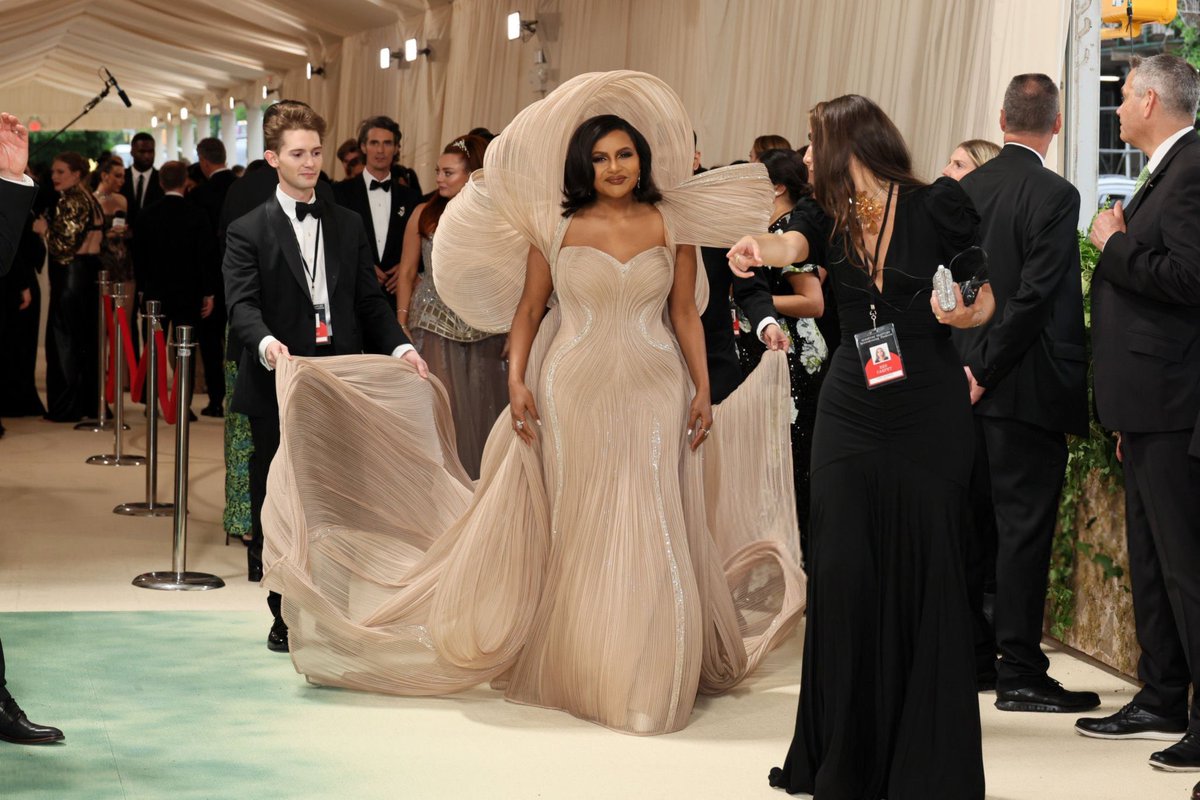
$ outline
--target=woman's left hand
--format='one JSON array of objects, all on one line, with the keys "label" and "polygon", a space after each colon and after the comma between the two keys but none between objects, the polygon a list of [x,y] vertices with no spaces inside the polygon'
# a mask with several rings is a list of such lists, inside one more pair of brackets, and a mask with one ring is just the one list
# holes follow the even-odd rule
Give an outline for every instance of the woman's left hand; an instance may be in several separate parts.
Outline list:
[{"label": "woman's left hand", "polygon": [[688,432],[690,449],[694,451],[707,440],[713,424],[712,405],[707,393],[697,393],[693,398],[689,407],[688,420]]},{"label": "woman's left hand", "polygon": [[974,303],[970,306],[965,305],[959,285],[956,283],[952,286],[957,303],[953,311],[943,311],[938,302],[936,293],[931,293],[930,302],[932,312],[940,323],[959,329],[967,329],[979,326],[990,320],[995,310],[995,301],[990,284],[984,284],[979,290]]}]

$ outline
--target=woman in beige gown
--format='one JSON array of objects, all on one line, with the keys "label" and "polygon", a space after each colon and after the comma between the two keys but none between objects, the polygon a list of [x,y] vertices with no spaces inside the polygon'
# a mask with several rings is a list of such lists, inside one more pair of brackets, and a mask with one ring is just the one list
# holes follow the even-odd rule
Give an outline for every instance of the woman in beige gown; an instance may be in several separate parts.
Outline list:
[{"label": "woman in beige gown", "polygon": [[[718,694],[736,685],[792,630],[803,606],[804,582],[795,541],[789,437],[790,398],[784,354],[768,354],[743,386],[713,412],[710,437],[687,431],[694,386],[667,312],[679,245],[728,245],[739,232],[765,230],[773,190],[762,166],[747,165],[690,177],[691,126],[677,96],[657,78],[630,71],[579,76],[526,110],[489,147],[484,167],[446,209],[434,245],[437,290],[450,307],[477,329],[503,331],[510,325],[526,282],[526,259],[543,258],[555,291],[522,373],[542,424],[530,417],[518,435],[510,412],[498,418],[485,448],[480,481],[473,485],[457,459],[445,391],[390,359],[364,356],[288,361],[278,375],[282,435],[264,508],[266,585],[283,594],[294,666],[314,683],[409,695],[445,694],[490,681],[514,702],[559,709],[620,731],[638,734],[670,733],[686,725],[698,693]],[[660,198],[661,243],[621,259],[584,243],[563,246],[572,220],[563,216],[563,157],[579,123],[601,113],[617,115],[646,135]],[[702,277],[695,293],[702,308],[706,292]]]}]

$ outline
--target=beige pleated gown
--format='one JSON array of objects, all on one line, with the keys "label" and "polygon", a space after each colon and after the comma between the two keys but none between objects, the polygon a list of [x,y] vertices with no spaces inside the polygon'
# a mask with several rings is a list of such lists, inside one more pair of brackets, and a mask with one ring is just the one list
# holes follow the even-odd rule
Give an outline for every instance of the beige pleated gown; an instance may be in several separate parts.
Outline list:
[{"label": "beige pleated gown", "polygon": [[[685,727],[698,692],[719,693],[737,684],[792,630],[803,605],[790,459],[788,371],[783,353],[768,354],[742,387],[715,410],[713,436],[694,454],[687,447],[686,412],[694,390],[665,313],[677,244],[731,244],[740,234],[765,229],[772,189],[760,165],[722,169],[684,180],[690,169],[690,124],[675,93],[651,75],[621,72],[580,76],[524,111],[489,148],[485,167],[447,208],[436,239],[437,287],[449,306],[480,330],[506,330],[519,297],[529,244],[542,250],[551,266],[555,294],[530,355],[525,382],[535,392],[543,423],[531,448],[514,436],[507,410],[497,420],[485,448],[480,480],[473,485],[458,462],[445,391],[392,358],[355,356],[286,362],[277,374],[283,437],[267,486],[265,584],[283,594],[295,668],[315,683],[398,694],[427,695],[460,691],[489,680],[515,702],[559,709],[623,732],[658,735]],[[623,263],[595,248],[561,246],[569,221],[561,218],[559,186],[567,139],[580,122],[597,113],[618,113],[639,128],[651,143],[668,241]]]}]

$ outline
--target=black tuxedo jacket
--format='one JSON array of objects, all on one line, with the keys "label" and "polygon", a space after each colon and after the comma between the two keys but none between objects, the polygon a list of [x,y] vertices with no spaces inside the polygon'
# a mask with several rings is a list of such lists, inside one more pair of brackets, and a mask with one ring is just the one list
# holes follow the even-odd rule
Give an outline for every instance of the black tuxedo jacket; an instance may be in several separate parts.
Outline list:
[{"label": "black tuxedo jacket", "polygon": [[147,300],[161,300],[164,304],[164,311],[176,324],[197,324],[203,297],[218,294],[220,262],[215,233],[204,210],[186,198],[175,195],[166,195],[155,205],[142,209],[142,225],[133,239],[134,265],[139,287]]},{"label": "black tuxedo jacket", "polygon": [[997,156],[963,178],[961,184],[982,218],[982,244],[989,258],[989,273],[997,312],[985,327],[953,333],[962,358],[986,392],[974,408],[978,415],[1023,421],[1053,431],[1086,436],[1089,426],[1087,399],[1087,357],[1077,228],[1080,208],[1079,192],[1062,177],[1043,166],[1036,154],[1021,146],[1009,144]]},{"label": "black tuxedo jacket", "polygon": [[1092,304],[1095,399],[1101,423],[1111,430],[1138,432],[1194,431],[1190,455],[1200,458],[1200,184],[1200,137],[1190,131],[1174,144],[1125,211],[1127,232],[1114,234],[1107,242],[1093,277]]},{"label": "black tuxedo jacket", "polygon": [[735,301],[750,319],[752,330],[746,335],[753,336],[760,322],[768,316],[777,316],[764,271],[756,270],[751,278],[739,278],[730,271],[725,249],[702,247],[701,258],[709,285],[709,303],[700,317],[705,337],[711,399],[714,404],[721,402],[739,386],[744,378],[738,357],[728,299],[732,288]]},{"label": "black tuxedo jacket", "polygon": [[222,207],[229,190],[237,178],[231,170],[226,169],[215,173],[203,184],[192,190],[188,195],[188,199],[204,210],[208,217],[213,231],[219,230]]},{"label": "black tuxedo jacket", "polygon": [[8,272],[18,248],[30,209],[38,193],[37,186],[25,186],[0,178],[0,277]]},{"label": "black tuxedo jacket", "polygon": [[367,187],[361,175],[357,178],[340,182],[334,185],[334,193],[340,205],[357,213],[366,236],[374,264],[387,271],[400,262],[405,228],[408,220],[416,206],[421,202],[420,194],[415,190],[391,178],[389,223],[383,253],[378,252]]},{"label": "black tuxedo jacket", "polygon": [[[296,356],[316,356],[314,320],[310,293],[293,227],[275,196],[229,225],[223,268],[231,335],[243,350],[231,409],[252,416],[271,416],[278,413],[274,374],[259,361],[258,345],[265,336],[274,335]],[[358,216],[333,204],[326,204],[322,220],[322,237],[333,332],[332,345],[334,354],[357,354],[365,351],[389,354],[408,341],[376,280],[370,250]]]},{"label": "black tuxedo jacket", "polygon": [[135,193],[137,177],[131,166],[127,171],[126,180],[122,187],[121,192],[126,198],[128,202],[127,222],[131,226],[135,225],[140,214],[166,195],[159,182],[159,172],[156,167],[152,169],[147,177],[147,183],[144,189],[144,197],[140,210],[135,201]]}]

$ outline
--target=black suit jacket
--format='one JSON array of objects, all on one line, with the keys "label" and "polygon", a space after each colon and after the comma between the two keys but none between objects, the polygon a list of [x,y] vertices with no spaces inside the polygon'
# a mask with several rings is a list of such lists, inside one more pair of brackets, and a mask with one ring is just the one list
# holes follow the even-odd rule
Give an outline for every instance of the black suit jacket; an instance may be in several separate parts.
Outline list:
[{"label": "black suit jacket", "polygon": [[[228,229],[223,267],[231,336],[243,350],[231,410],[253,416],[271,416],[278,413],[274,374],[263,366],[256,351],[263,338],[271,334],[286,345],[293,356],[312,356],[317,353],[310,293],[293,227],[275,196],[232,223]],[[336,205],[326,204],[321,224],[333,332],[332,343],[334,354],[354,354],[366,351],[389,354],[408,341],[375,278],[370,249],[358,216]]]},{"label": "black suit jacket", "polygon": [[1106,244],[1093,277],[1092,306],[1095,397],[1100,423],[1113,430],[1136,432],[1194,431],[1190,455],[1200,458],[1200,137],[1190,131],[1174,144],[1125,211],[1127,233],[1115,233]]},{"label": "black suit jacket", "polygon": [[20,242],[30,209],[38,191],[36,186],[25,186],[0,178],[0,277],[9,271]]},{"label": "black suit jacket", "polygon": [[397,265],[400,261],[406,224],[414,209],[422,201],[419,192],[392,178],[389,194],[391,199],[388,229],[382,253],[378,251],[368,195],[368,187],[360,175],[354,179],[340,182],[334,185],[335,196],[340,205],[357,213],[366,236],[375,265],[387,270]]},{"label": "black suit jacket", "polygon": [[140,210],[135,202],[136,176],[131,166],[127,172],[126,180],[122,187],[121,192],[126,198],[128,202],[127,220],[131,227],[135,225],[140,214],[166,195],[159,182],[159,171],[153,167],[147,178],[147,183],[144,189],[144,197]]},{"label": "black suit jacket", "polygon": [[978,415],[1023,421],[1050,430],[1086,436],[1089,426],[1087,399],[1087,359],[1077,227],[1080,208],[1079,192],[1065,179],[1043,166],[1036,154],[1021,146],[1009,144],[996,157],[964,177],[961,184],[982,217],[982,244],[989,257],[989,275],[997,309],[990,323],[978,329],[953,332],[962,358],[986,392],[974,408]]},{"label": "black suit jacket", "polygon": [[735,301],[751,321],[752,329],[747,335],[752,336],[763,319],[776,314],[766,278],[762,270],[756,270],[751,278],[739,278],[730,271],[725,249],[702,247],[701,258],[709,283],[709,303],[700,317],[705,337],[711,399],[714,404],[721,402],[739,386],[744,378],[738,357],[728,299],[732,290]]},{"label": "black suit jacket", "polygon": [[214,232],[219,229],[222,209],[229,190],[237,178],[231,170],[226,169],[215,173],[209,177],[208,181],[192,190],[187,196],[189,200],[204,210],[209,218],[210,224]]},{"label": "black suit jacket", "polygon": [[165,312],[175,324],[197,324],[203,297],[218,294],[220,264],[215,233],[204,210],[186,198],[176,195],[167,195],[155,205],[142,210],[142,225],[133,239],[133,258],[139,286],[146,300],[162,300]]}]

